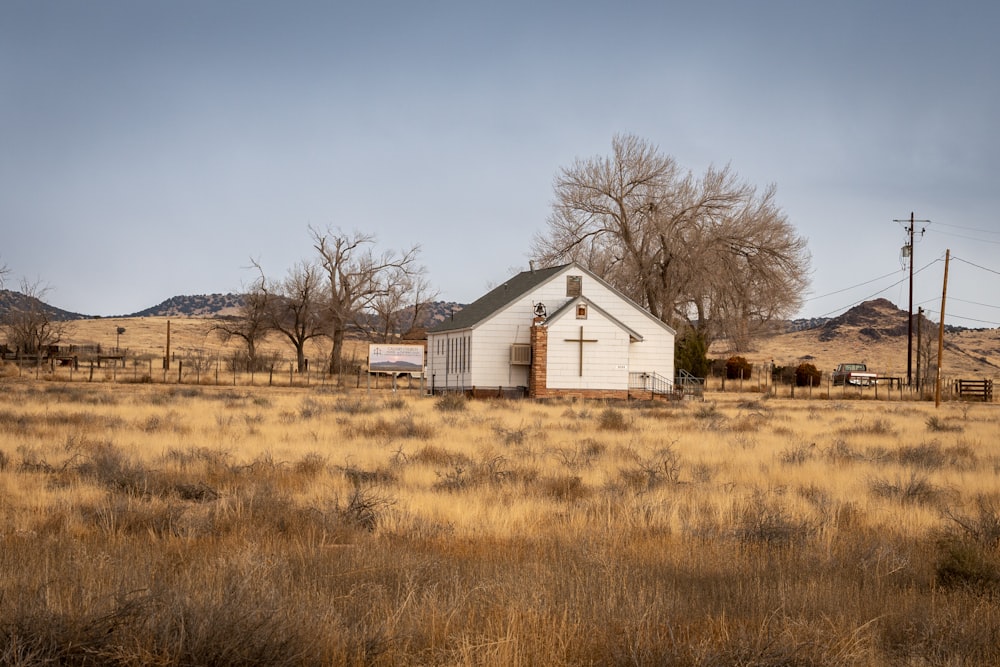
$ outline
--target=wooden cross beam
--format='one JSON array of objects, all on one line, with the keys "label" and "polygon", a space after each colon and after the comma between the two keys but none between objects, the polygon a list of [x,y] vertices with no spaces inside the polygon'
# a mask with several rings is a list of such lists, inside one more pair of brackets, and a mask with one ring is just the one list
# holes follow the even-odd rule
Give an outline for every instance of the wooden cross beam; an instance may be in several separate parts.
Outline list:
[{"label": "wooden cross beam", "polygon": [[583,327],[581,324],[579,336],[577,339],[563,339],[567,342],[572,342],[579,343],[579,376],[583,377],[583,347],[584,343],[595,343],[599,341],[596,339],[585,339],[584,336]]}]

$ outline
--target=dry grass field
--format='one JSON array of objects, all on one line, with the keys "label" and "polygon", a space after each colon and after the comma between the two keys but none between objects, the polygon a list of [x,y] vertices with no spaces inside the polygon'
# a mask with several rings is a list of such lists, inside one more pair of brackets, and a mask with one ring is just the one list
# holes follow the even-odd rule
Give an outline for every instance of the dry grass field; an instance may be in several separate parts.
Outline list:
[{"label": "dry grass field", "polygon": [[[183,317],[179,318],[155,317],[135,318],[104,318],[67,321],[62,343],[66,345],[100,345],[105,348],[113,348],[119,345],[127,354],[129,360],[153,361],[153,368],[159,370],[162,366],[161,361],[166,352],[168,321],[170,325],[170,343],[171,357],[175,359],[205,359],[211,361],[222,358],[242,348],[237,340],[225,345],[213,330],[216,320],[212,318]],[[296,357],[289,342],[279,334],[271,334],[260,348],[260,353],[273,355],[277,367],[286,370]],[[328,340],[321,338],[309,341],[306,345],[306,356],[321,365],[329,357],[331,347]],[[364,360],[368,347],[360,341],[349,341],[345,349],[345,361]],[[117,327],[125,328],[125,334],[116,337]]]},{"label": "dry grass field", "polygon": [[249,387],[46,381],[0,374],[0,664],[136,665],[341,664],[558,665],[1000,665],[1000,410],[993,404],[823,399],[769,398],[761,393],[708,393],[704,402],[644,403],[491,401],[315,386]]}]

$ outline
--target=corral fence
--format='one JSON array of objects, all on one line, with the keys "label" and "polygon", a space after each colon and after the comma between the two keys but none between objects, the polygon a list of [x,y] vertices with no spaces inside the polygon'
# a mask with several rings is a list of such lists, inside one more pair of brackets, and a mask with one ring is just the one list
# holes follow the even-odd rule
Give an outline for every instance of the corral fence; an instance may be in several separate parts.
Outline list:
[{"label": "corral fence", "polygon": [[313,370],[307,362],[302,372],[298,371],[296,362],[276,356],[269,357],[266,367],[235,363],[231,355],[212,354],[202,350],[193,349],[171,354],[169,362],[160,355],[138,354],[104,348],[98,355],[95,351],[74,357],[67,363],[62,362],[63,356],[39,355],[13,357],[0,361],[0,377],[19,377],[68,382],[106,382],[128,384],[177,384],[247,386],[278,386],[295,387],[326,386],[406,389],[416,392],[422,390],[420,379],[407,375],[403,377],[390,377],[383,373],[369,373],[351,360],[345,360],[345,371],[338,375],[331,374],[320,364],[321,370]]},{"label": "corral fence", "polygon": [[[724,373],[717,370],[704,380],[704,387],[706,392],[753,393],[777,397],[828,399],[847,399],[854,398],[893,401],[934,400],[935,381],[929,380],[907,386],[904,377],[881,375],[874,381],[861,385],[833,384],[831,372],[821,372],[818,379],[806,377],[803,383],[798,382],[793,367],[773,367],[768,364],[756,364],[745,374],[732,378],[727,378]],[[993,378],[963,379],[950,375],[944,375],[941,382],[942,400],[971,400],[993,402]]]},{"label": "corral fence", "polygon": [[974,380],[966,379],[956,379],[953,385],[953,392],[960,400],[974,400],[986,402],[993,402],[993,379],[978,379]]}]

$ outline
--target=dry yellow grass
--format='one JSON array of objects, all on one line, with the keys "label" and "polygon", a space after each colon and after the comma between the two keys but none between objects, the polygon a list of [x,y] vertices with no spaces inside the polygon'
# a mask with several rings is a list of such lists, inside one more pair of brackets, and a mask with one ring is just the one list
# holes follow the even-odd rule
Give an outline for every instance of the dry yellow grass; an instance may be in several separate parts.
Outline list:
[{"label": "dry yellow grass", "polygon": [[39,382],[7,378],[0,388],[0,662],[215,664],[814,664],[818,665],[989,664],[999,660],[1000,522],[1000,413],[995,405],[858,400],[780,400],[757,394],[709,393],[707,401],[677,404],[475,401],[343,389]]},{"label": "dry yellow grass", "polygon": [[[167,347],[167,323],[170,322],[170,346],[172,355],[183,357],[197,356],[214,359],[240,349],[239,340],[224,344],[212,329],[217,322],[212,318],[141,317],[137,318],[102,318],[75,320],[66,323],[62,345],[100,345],[104,348],[113,348],[117,345],[126,350],[130,358],[155,359],[154,365],[157,369]],[[277,354],[285,366],[294,359],[294,352],[287,340],[280,335],[272,333],[260,347],[260,352]],[[327,359],[330,352],[330,342],[321,338],[306,343],[307,357],[319,361]],[[346,341],[345,358],[365,359],[367,344],[360,341]],[[118,327],[125,328],[125,333],[120,336],[116,335]]]}]

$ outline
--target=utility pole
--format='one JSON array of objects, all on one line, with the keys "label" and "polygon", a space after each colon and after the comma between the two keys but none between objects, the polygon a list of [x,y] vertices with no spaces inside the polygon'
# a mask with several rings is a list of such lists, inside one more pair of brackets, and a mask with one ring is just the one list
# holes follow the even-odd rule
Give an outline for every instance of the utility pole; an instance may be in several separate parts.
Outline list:
[{"label": "utility pole", "polygon": [[[907,361],[907,385],[912,387],[912,359],[913,337],[913,302],[914,244],[915,222],[929,223],[929,220],[915,220],[912,211],[909,220],[897,219],[893,222],[901,223],[908,222],[910,226],[906,229],[909,235],[909,243],[905,247],[909,261],[909,293],[908,316],[908,338]],[[926,228],[921,228],[921,234],[922,236]]]},{"label": "utility pole", "polygon": [[946,252],[940,317],[939,330],[937,370],[935,392],[935,408],[939,407],[940,403],[941,390],[942,370],[943,345],[945,324],[945,306],[947,289],[950,254],[950,248]]},{"label": "utility pole", "polygon": [[921,386],[921,362],[922,348],[921,337],[923,313],[923,308],[918,306],[917,325],[917,352],[916,375],[915,379],[918,393],[921,399],[923,394]]}]

